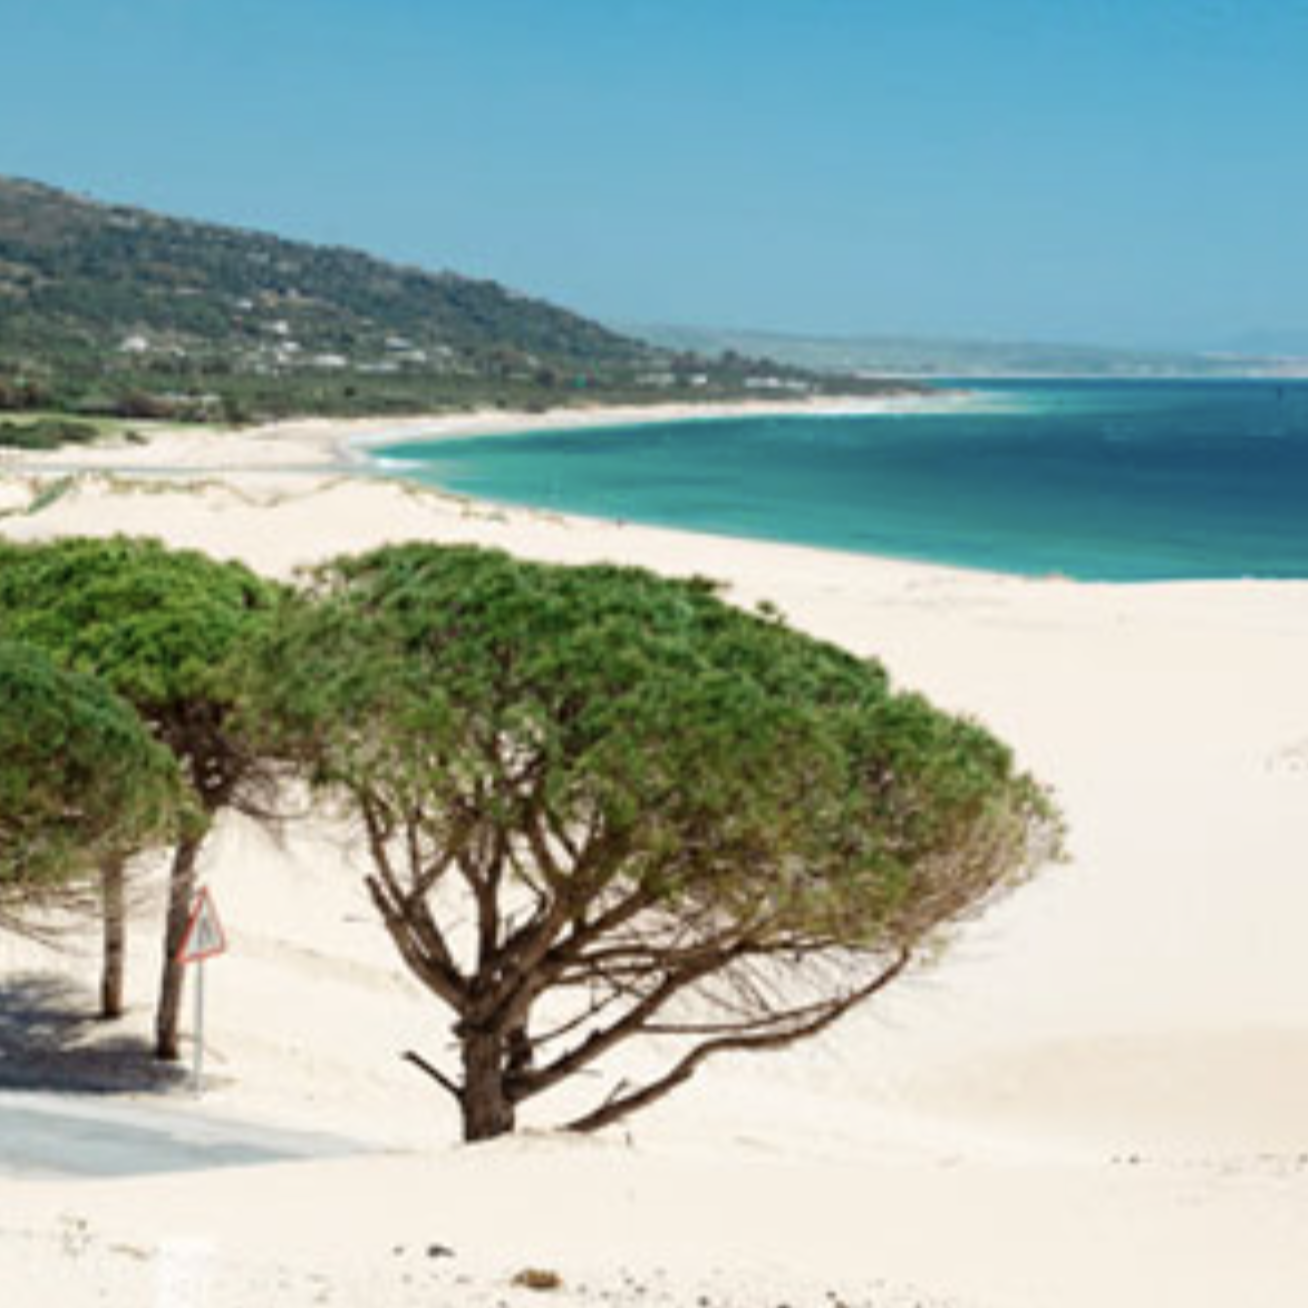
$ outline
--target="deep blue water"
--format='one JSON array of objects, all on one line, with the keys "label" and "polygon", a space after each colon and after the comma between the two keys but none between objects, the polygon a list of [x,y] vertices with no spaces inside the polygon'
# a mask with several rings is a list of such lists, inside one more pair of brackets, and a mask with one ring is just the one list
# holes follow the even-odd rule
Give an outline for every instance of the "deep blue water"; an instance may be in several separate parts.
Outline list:
[{"label": "deep blue water", "polygon": [[492,500],[733,535],[759,537],[1008,572],[1109,580],[1308,576],[1308,382],[968,383],[978,393],[971,408],[936,414],[707,420],[407,444],[373,451],[400,474]]}]

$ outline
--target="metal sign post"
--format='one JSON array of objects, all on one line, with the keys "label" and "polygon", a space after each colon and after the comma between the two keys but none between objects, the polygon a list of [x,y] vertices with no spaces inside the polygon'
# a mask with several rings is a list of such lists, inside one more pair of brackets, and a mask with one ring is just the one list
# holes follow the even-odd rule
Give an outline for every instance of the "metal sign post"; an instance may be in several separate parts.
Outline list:
[{"label": "metal sign post", "polygon": [[204,1045],[204,986],[205,960],[226,951],[226,938],[208,890],[202,887],[195,897],[186,929],[176,957],[180,965],[197,964],[194,990],[195,1020],[193,1074],[193,1091],[199,1096],[202,1089]]},{"label": "metal sign post", "polygon": [[200,1096],[202,1088],[204,1045],[204,991],[205,961],[199,960],[195,970],[194,1002],[195,1016],[193,1077],[193,1091],[196,1096]]}]

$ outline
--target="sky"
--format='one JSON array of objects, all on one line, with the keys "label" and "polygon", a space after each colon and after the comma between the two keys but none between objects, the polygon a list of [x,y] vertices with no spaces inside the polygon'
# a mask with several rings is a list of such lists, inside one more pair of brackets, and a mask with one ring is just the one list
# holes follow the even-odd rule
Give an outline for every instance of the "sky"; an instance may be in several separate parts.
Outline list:
[{"label": "sky", "polygon": [[1254,333],[1308,332],[1308,0],[0,0],[0,170],[111,200],[363,249],[391,259],[487,277],[607,320],[759,328],[819,334],[898,334],[1217,348]]}]

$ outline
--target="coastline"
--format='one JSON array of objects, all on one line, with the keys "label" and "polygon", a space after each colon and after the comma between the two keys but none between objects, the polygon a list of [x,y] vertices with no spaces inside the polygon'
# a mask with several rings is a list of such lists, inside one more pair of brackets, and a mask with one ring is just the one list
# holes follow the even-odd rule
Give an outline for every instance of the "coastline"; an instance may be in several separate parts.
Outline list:
[{"label": "coastline", "polygon": [[[406,986],[364,899],[346,836],[324,816],[292,828],[282,849],[241,821],[225,823],[207,869],[234,946],[210,988],[215,1083],[201,1106],[169,1096],[172,1108],[340,1133],[372,1151],[333,1161],[110,1182],[0,1177],[0,1284],[69,1304],[148,1302],[158,1249],[200,1241],[213,1273],[212,1308],[312,1303],[320,1279],[385,1308],[435,1301],[465,1308],[529,1298],[509,1282],[522,1265],[558,1268],[571,1305],[631,1299],[670,1305],[822,1304],[829,1291],[869,1308],[924,1301],[953,1308],[1157,1308],[1161,1304],[1298,1308],[1308,1290],[1299,1232],[1308,1227],[1308,971],[1299,940],[1307,912],[1308,582],[1177,582],[1132,586],[1027,578],[495,506],[365,473],[358,463],[371,440],[475,435],[581,424],[570,412],[348,423],[317,421],[235,433],[161,433],[148,444],[0,461],[0,533],[15,540],[125,531],[244,560],[279,577],[331,554],[412,538],[487,545],[557,562],[611,561],[718,578],[738,603],[775,602],[796,626],[885,662],[896,681],[992,726],[1059,795],[1070,816],[1073,865],[1053,870],[966,932],[947,961],[815,1043],[763,1061],[725,1060],[619,1138],[578,1142],[535,1133],[476,1152],[452,1147],[451,1112],[395,1054],[441,1044],[441,1013]],[[59,961],[20,941],[0,940],[0,977],[54,969],[86,989],[95,975],[95,943]],[[155,921],[148,903],[134,928],[130,1034],[148,1029]],[[434,1265],[419,1252],[434,1240],[457,1249],[458,1259]],[[69,475],[63,494],[31,513],[36,493]],[[87,1224],[77,1257],[63,1248],[73,1221]],[[619,425],[627,410],[587,414],[591,425]]]},{"label": "coastline", "polygon": [[977,401],[971,393],[953,388],[929,396],[916,393],[881,397],[831,397],[789,402],[767,401],[701,404],[674,404],[643,406],[605,406],[554,410],[537,414],[507,411],[483,410],[461,415],[443,415],[419,422],[430,422],[430,429],[403,431],[396,438],[385,434],[348,436],[339,448],[347,461],[374,446],[475,437],[512,436],[532,433],[588,429],[618,430],[671,422],[707,422],[750,417],[898,415],[943,412],[968,407]]},{"label": "coastline", "polygon": [[788,402],[769,400],[730,403],[629,406],[606,405],[556,409],[539,413],[484,408],[458,413],[349,419],[299,418],[239,428],[151,427],[140,444],[121,439],[41,453],[0,449],[0,473],[41,473],[49,471],[160,472],[220,471],[230,475],[261,470],[356,471],[369,466],[368,449],[382,445],[587,428],[624,428],[668,422],[708,421],[757,416],[840,416],[944,412],[977,402],[969,392],[951,389],[929,397],[917,393],[880,397],[827,398]]}]

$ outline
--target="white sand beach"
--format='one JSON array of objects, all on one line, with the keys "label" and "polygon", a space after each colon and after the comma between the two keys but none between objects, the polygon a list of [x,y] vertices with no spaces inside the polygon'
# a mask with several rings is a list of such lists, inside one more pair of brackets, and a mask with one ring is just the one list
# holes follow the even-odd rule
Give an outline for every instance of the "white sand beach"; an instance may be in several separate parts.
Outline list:
[{"label": "white sand beach", "polygon": [[[448,420],[296,423],[242,433],[165,433],[141,444],[0,461],[0,534],[16,540],[121,532],[152,535],[282,576],[323,557],[402,539],[477,542],[556,562],[611,560],[720,579],[742,605],[770,599],[799,627],[885,661],[896,681],[993,727],[1056,792],[1068,815],[1072,855],[963,934],[949,955],[816,1041],[782,1054],[720,1060],[688,1088],[606,1136],[576,1140],[537,1129],[487,1147],[461,1148],[450,1104],[397,1056],[408,1047],[444,1052],[446,1016],[409,981],[361,891],[361,855],[325,817],[291,826],[282,845],[238,820],[222,827],[204,868],[232,944],[208,969],[211,1086],[198,1104],[179,1088],[168,1107],[338,1135],[359,1146],[347,1157],[141,1178],[89,1179],[0,1175],[0,1301],[5,1307],[369,1305],[622,1304],[1024,1308],[1301,1308],[1308,1296],[1308,581],[1099,585],[1000,576],[497,507],[350,470],[343,448],[371,438],[545,425],[498,414]],[[62,956],[0,936],[0,988],[44,971],[83,987],[90,1007],[98,947],[92,927]],[[146,1033],[157,964],[157,905],[145,901],[134,929],[128,1034]],[[557,1271],[560,1288],[538,1292],[511,1283],[524,1267]],[[530,1119],[539,1129],[552,1119],[548,1096]],[[641,413],[604,412],[586,420],[618,423]]]}]

